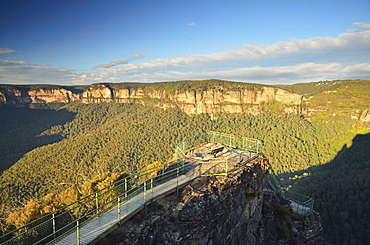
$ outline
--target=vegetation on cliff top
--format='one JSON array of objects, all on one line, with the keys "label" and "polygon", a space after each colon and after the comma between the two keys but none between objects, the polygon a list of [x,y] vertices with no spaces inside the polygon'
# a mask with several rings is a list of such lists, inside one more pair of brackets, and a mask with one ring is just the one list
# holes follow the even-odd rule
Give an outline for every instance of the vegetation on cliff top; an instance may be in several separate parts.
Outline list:
[{"label": "vegetation on cliff top", "polygon": [[92,88],[101,86],[102,85],[115,89],[142,89],[149,92],[152,91],[165,91],[169,93],[172,93],[176,91],[180,92],[191,91],[204,91],[214,89],[221,89],[226,91],[229,90],[240,90],[245,89],[255,91],[260,91],[264,87],[272,87],[268,85],[250,83],[238,82],[234,82],[222,80],[211,79],[209,80],[188,80],[172,82],[166,82],[144,83],[100,83],[91,85]]},{"label": "vegetation on cliff top", "polygon": [[316,82],[304,83],[300,83],[289,85],[281,85],[275,86],[294,93],[305,95],[307,97],[312,96],[325,91],[332,91],[338,88],[349,86],[351,87],[356,86],[363,86],[363,85],[367,86],[367,85],[370,81],[366,80],[336,80],[332,81],[324,81]]}]

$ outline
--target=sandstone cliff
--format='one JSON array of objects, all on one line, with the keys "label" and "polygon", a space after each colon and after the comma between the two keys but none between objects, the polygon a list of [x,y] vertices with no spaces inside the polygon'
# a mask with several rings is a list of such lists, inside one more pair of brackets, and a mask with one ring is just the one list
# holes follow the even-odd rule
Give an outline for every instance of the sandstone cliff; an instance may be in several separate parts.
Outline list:
[{"label": "sandstone cliff", "polygon": [[125,87],[122,83],[119,87],[107,84],[98,84],[90,87],[84,91],[81,98],[83,103],[102,103],[106,102],[129,103],[138,103],[145,104],[150,103],[163,108],[168,108],[177,106],[183,110],[186,114],[194,114],[207,113],[212,114],[220,112],[235,113],[247,112],[256,113],[260,112],[260,104],[277,102],[286,105],[288,111],[296,110],[295,108],[301,104],[302,96],[294,93],[288,92],[282,89],[271,87],[261,85],[255,88],[246,87],[240,86],[231,88],[227,88],[220,86],[214,86],[194,89],[190,88],[186,90],[176,89],[169,90],[163,89],[154,89],[144,86],[135,88]]},{"label": "sandstone cliff", "polygon": [[246,166],[226,176],[215,176],[199,178],[184,188],[178,198],[174,194],[148,207],[147,214],[143,211],[124,224],[117,230],[102,240],[100,244],[184,244],[223,244],[228,245],[251,244],[323,244],[321,223],[319,215],[312,210],[300,215],[293,212],[288,201],[275,193],[266,189],[268,172],[266,168],[266,160],[261,158],[251,166]]},{"label": "sandstone cliff", "polygon": [[44,103],[69,103],[79,99],[79,95],[65,88],[54,86],[49,87],[46,85],[41,87],[23,86],[8,86],[0,87],[0,104],[5,104],[16,105],[21,104]]}]

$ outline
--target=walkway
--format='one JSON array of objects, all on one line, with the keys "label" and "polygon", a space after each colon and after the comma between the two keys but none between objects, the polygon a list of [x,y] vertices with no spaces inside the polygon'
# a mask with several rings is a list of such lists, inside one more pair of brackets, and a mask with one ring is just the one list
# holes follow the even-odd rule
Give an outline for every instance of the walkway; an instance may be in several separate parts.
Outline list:
[{"label": "walkway", "polygon": [[216,166],[226,169],[226,172],[242,161],[246,162],[257,154],[240,151],[235,149],[229,149],[225,147],[225,151],[215,158],[212,158],[206,155],[210,150],[211,148],[220,147],[212,143],[203,146],[203,149],[197,149],[193,154],[188,156],[187,161],[191,167],[185,168],[187,172],[184,174],[169,180],[135,196],[121,204],[116,203],[110,210],[93,220],[89,220],[86,224],[82,223],[79,228],[76,227],[67,234],[62,237],[51,242],[49,244],[67,245],[74,244],[89,244],[105,234],[113,230],[118,223],[126,221],[142,209],[146,205],[150,202],[154,201],[167,195],[186,185],[188,183],[199,176],[216,171],[212,169]]},{"label": "walkway", "polygon": [[[124,221],[131,217],[143,208],[145,203],[156,200],[157,199],[176,190],[176,186],[180,187],[186,184],[196,178],[193,176],[180,175],[178,178],[172,179],[164,183],[153,188],[146,192],[146,197],[143,192],[139,194],[126,202],[121,204],[119,209],[117,204],[109,211],[92,221],[82,226],[79,233],[80,244],[88,244],[92,242],[102,234],[108,231],[112,228],[117,224],[120,216],[120,221]],[[76,228],[71,234],[70,234],[55,244],[62,245],[78,244],[78,238]]]}]

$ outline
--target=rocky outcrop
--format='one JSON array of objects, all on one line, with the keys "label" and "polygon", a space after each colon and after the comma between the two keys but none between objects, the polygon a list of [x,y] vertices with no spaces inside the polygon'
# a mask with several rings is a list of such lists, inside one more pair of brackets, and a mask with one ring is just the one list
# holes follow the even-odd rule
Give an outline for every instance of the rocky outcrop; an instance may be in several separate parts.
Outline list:
[{"label": "rocky outcrop", "polygon": [[0,103],[14,105],[20,104],[43,103],[69,103],[75,100],[79,99],[79,95],[73,93],[73,92],[63,88],[55,88],[51,89],[45,88],[31,89],[33,88],[21,88],[13,87],[11,88],[0,88]]},{"label": "rocky outcrop", "polygon": [[323,230],[321,224],[321,219],[319,214],[313,210],[308,210],[308,212],[296,214],[291,208],[290,201],[286,200],[276,193],[266,189],[264,192],[264,196],[261,221],[258,228],[259,240],[258,244],[287,244],[324,245],[323,234]]},{"label": "rocky outcrop", "polygon": [[295,214],[290,207],[290,202],[273,192],[264,189],[267,183],[268,172],[266,168],[266,159],[260,158],[251,166],[246,166],[231,173],[227,176],[212,176],[199,178],[184,188],[178,198],[175,194],[153,204],[147,214],[143,211],[124,224],[114,233],[105,238],[100,244],[200,244],[223,244],[227,245],[254,244],[323,244],[322,235],[322,230],[318,213],[310,212],[304,215]]},{"label": "rocky outcrop", "polygon": [[228,90],[221,87],[201,90],[192,90],[184,91],[176,90],[171,92],[164,90],[152,90],[140,88],[135,89],[125,88],[112,88],[108,85],[101,84],[92,86],[82,93],[82,103],[107,103],[111,102],[124,103],[139,103],[143,104],[150,103],[166,108],[170,108],[176,105],[188,114],[196,114],[205,113],[214,114],[219,112],[234,113],[248,112],[254,114],[260,111],[260,105],[264,103],[270,103],[277,102],[293,107],[301,104],[302,95],[291,93],[278,88],[268,87],[263,87],[259,90],[254,91],[248,89],[240,88],[236,90]]},{"label": "rocky outcrop", "polygon": [[370,109],[360,110],[356,109],[358,110],[353,110],[352,113],[351,118],[357,120],[364,122],[370,122]]}]

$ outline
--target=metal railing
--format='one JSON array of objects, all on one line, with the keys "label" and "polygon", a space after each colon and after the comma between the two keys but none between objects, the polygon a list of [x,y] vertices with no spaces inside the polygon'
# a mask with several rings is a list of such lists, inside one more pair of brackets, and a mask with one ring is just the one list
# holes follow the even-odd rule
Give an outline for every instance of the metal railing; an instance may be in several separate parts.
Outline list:
[{"label": "metal railing", "polygon": [[261,140],[244,137],[237,137],[233,135],[210,131],[212,132],[206,132],[191,136],[184,139],[179,143],[175,149],[175,153],[174,158],[177,159],[184,159],[186,152],[194,148],[195,147],[208,142],[219,143],[219,144],[255,153],[260,153],[262,148],[262,144]]},{"label": "metal railing", "polygon": [[308,211],[313,209],[314,202],[313,198],[300,193],[294,192],[285,187],[278,179],[270,165],[269,184],[270,188],[274,191],[278,193],[287,200],[292,201],[291,206],[296,213],[300,214],[304,214]]},{"label": "metal railing", "polygon": [[[0,237],[0,241],[2,245],[29,244],[52,244],[57,242],[76,231],[76,244],[79,244],[81,236],[80,231],[81,227],[114,208],[120,210],[118,207],[141,193],[147,198],[146,194],[156,186],[172,179],[176,178],[185,173],[193,172],[195,177],[205,174],[213,175],[226,173],[238,163],[241,163],[237,159],[240,155],[233,158],[213,162],[207,171],[196,173],[195,168],[200,168],[199,164],[189,163],[185,164],[185,153],[196,146],[209,142],[217,143],[236,148],[249,149],[255,153],[259,153],[261,146],[261,141],[253,139],[243,138],[238,138],[232,135],[223,134],[214,132],[209,132],[186,138],[178,144],[175,150],[175,160],[164,164],[160,167],[156,167],[132,174],[104,188],[82,198],[72,203],[42,217],[24,226],[10,232]],[[118,211],[117,216],[117,223],[120,223],[120,214]],[[153,201],[150,196],[144,203]],[[247,159],[247,161],[252,161],[255,157]],[[174,188],[179,188],[178,185]]]}]

